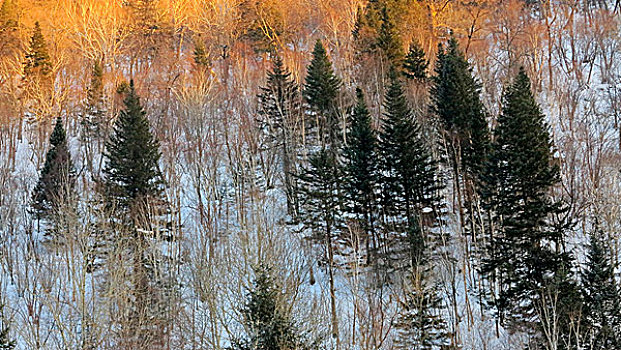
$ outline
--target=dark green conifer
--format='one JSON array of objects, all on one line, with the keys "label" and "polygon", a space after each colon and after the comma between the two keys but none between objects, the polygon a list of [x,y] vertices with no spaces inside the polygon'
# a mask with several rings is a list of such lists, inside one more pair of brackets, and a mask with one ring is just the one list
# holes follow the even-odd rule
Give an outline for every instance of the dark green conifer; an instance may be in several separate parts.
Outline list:
[{"label": "dark green conifer", "polygon": [[411,349],[429,350],[440,349],[448,349],[451,342],[451,335],[448,329],[448,325],[444,317],[445,307],[437,284],[432,281],[432,269],[430,263],[430,254],[432,247],[425,242],[419,223],[414,223],[408,235],[410,239],[411,265],[408,269],[409,273],[407,282],[405,286],[405,294],[401,305],[401,310],[395,323],[397,334],[395,341],[395,348],[400,350]]},{"label": "dark green conifer", "polygon": [[35,26],[33,34],[31,38],[28,52],[26,55],[26,59],[24,69],[24,74],[27,79],[34,79],[38,78],[42,81],[49,77],[51,73],[52,67],[50,56],[48,52],[47,45],[39,24],[39,22],[35,22]]},{"label": "dark green conifer", "polygon": [[37,185],[35,186],[32,198],[32,207],[38,219],[49,219],[55,226],[57,218],[61,215],[63,211],[67,210],[74,194],[73,189],[75,182],[75,173],[70,153],[68,147],[66,133],[61,118],[58,117],[54,128],[50,138],[50,147],[47,153],[44,165],[41,171]]},{"label": "dark green conifer", "polygon": [[100,137],[104,136],[107,126],[105,120],[106,109],[105,108],[104,94],[103,71],[102,63],[98,60],[96,60],[93,65],[90,82],[87,93],[87,101],[83,124],[87,132],[86,135],[91,136]]},{"label": "dark green conifer", "polygon": [[242,310],[243,322],[245,328],[246,338],[235,341],[232,348],[236,350],[289,350],[293,349],[308,350],[315,347],[306,343],[294,322],[288,314],[288,310],[283,299],[279,286],[274,280],[272,269],[262,263],[255,270],[255,277],[252,288],[248,292],[246,304]]},{"label": "dark green conifer", "polygon": [[615,265],[610,255],[610,249],[599,236],[601,232],[591,234],[585,269],[581,272],[583,307],[582,327],[584,336],[583,341],[586,349],[612,349],[621,348],[621,293],[619,285],[615,278]]},{"label": "dark green conifer", "polygon": [[159,143],[151,133],[148,120],[137,95],[132,81],[124,101],[124,107],[115,123],[112,135],[106,145],[106,151],[105,155],[108,160],[103,170],[104,178],[104,187],[106,200],[118,210],[128,210],[138,205],[153,205],[163,200],[164,181],[158,163],[160,158]]},{"label": "dark green conifer", "polygon": [[311,115],[309,122],[312,130],[313,136],[322,147],[330,148],[335,152],[342,139],[340,121],[340,114],[338,102],[341,84],[341,80],[336,76],[332,68],[332,65],[320,40],[317,40],[313,52],[313,57],[307,69],[307,74],[302,94],[307,104],[308,109]]},{"label": "dark green conifer", "polygon": [[381,11],[381,24],[379,28],[377,40],[377,47],[381,53],[383,58],[387,64],[396,67],[401,67],[404,58],[403,45],[397,30],[393,18],[389,15],[389,11],[385,5]]},{"label": "dark green conifer", "polygon": [[207,68],[211,66],[211,61],[208,54],[204,43],[201,38],[197,38],[194,49],[193,53],[193,57],[196,67],[203,69]]},{"label": "dark green conifer", "polygon": [[266,133],[268,147],[277,150],[281,161],[289,214],[296,218],[299,211],[298,205],[297,166],[297,156],[301,138],[302,129],[301,100],[298,86],[291,76],[290,72],[285,68],[281,58],[277,55],[274,60],[272,72],[268,72],[267,83],[259,95],[259,125]]},{"label": "dark green conifer", "polygon": [[480,100],[480,86],[472,75],[472,69],[458,46],[457,40],[452,36],[449,41],[446,51],[441,47],[439,49],[431,93],[433,110],[442,122],[454,163],[461,167],[466,176],[476,179],[480,173],[486,156],[488,152],[490,139],[484,107]]},{"label": "dark green conifer", "polygon": [[425,53],[418,43],[415,41],[410,44],[409,50],[405,58],[403,69],[404,75],[409,79],[416,80],[420,82],[423,82],[427,80],[427,70],[429,62],[425,58]]},{"label": "dark green conifer", "polygon": [[374,230],[377,217],[377,191],[379,183],[377,148],[377,137],[371,125],[371,117],[366,105],[362,90],[357,87],[356,92],[357,100],[350,117],[349,128],[347,135],[347,143],[344,147],[343,153],[344,159],[344,173],[347,203],[347,210],[356,217],[361,230],[364,234],[362,238],[366,245],[367,261],[372,263],[372,256],[377,249],[377,242],[379,238]]},{"label": "dark green conifer", "polygon": [[384,215],[388,217],[406,219],[406,225],[401,229],[395,228],[404,232],[416,222],[415,218],[421,218],[423,209],[428,208],[435,209],[438,202],[438,190],[442,187],[437,177],[437,161],[432,158],[428,147],[423,140],[421,129],[408,105],[402,85],[394,68],[390,74],[390,84],[386,92],[384,104],[385,112],[383,116],[379,143],[382,154],[383,198]]},{"label": "dark green conifer", "polygon": [[9,334],[10,328],[4,316],[3,308],[4,310],[4,305],[0,304],[0,321],[1,319],[0,326],[0,350],[13,350],[16,346],[15,341],[10,339]]},{"label": "dark green conifer", "polygon": [[548,287],[550,282],[557,279],[557,273],[563,269],[568,270],[571,265],[569,255],[564,252],[564,243],[566,224],[553,224],[550,217],[554,214],[561,214],[563,210],[561,203],[553,200],[550,191],[560,180],[558,166],[554,164],[552,156],[553,148],[545,118],[535,100],[530,89],[530,82],[522,68],[514,81],[506,90],[502,112],[498,119],[493,147],[485,177],[486,181],[484,195],[486,205],[492,213],[492,226],[497,229],[491,233],[483,270],[499,286],[497,307],[503,319],[509,317],[527,327],[537,318],[537,307],[541,305],[541,291]]},{"label": "dark green conifer", "polygon": [[174,240],[170,228],[168,204],[164,195],[165,183],[159,168],[159,143],[151,133],[148,120],[137,95],[132,81],[127,89],[123,109],[116,120],[112,135],[106,144],[105,155],[107,161],[103,169],[103,178],[101,182],[105,213],[100,232],[101,237],[97,237],[94,253],[102,255],[105,260],[113,247],[114,254],[118,254],[117,248],[123,250],[122,258],[128,260],[123,263],[133,267],[126,281],[131,287],[131,296],[128,309],[124,314],[127,319],[121,322],[123,330],[134,348],[155,348],[161,341],[162,329],[169,325],[167,320],[170,304],[170,298],[175,282],[170,273],[172,258],[158,246],[164,241]]}]

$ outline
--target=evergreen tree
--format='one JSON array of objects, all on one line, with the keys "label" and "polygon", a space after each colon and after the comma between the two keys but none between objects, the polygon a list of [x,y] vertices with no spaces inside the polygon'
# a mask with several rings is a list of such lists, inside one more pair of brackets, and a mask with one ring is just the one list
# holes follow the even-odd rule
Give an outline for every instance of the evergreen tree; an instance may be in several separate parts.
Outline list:
[{"label": "evergreen tree", "polygon": [[379,183],[378,163],[377,154],[377,138],[371,124],[371,117],[366,105],[362,89],[356,88],[357,101],[350,118],[349,129],[347,135],[347,143],[344,147],[344,175],[347,198],[347,210],[355,216],[364,234],[363,238],[366,244],[367,262],[373,262],[372,255],[376,254],[378,237],[375,233],[374,225],[377,218],[377,199],[376,193]]},{"label": "evergreen tree", "polygon": [[425,58],[425,53],[417,42],[413,42],[410,46],[409,50],[405,58],[403,67],[404,75],[409,79],[416,80],[422,82],[427,81],[427,70],[429,62]]},{"label": "evergreen tree", "polygon": [[530,81],[522,68],[514,81],[506,90],[502,112],[498,119],[492,151],[487,171],[484,197],[486,205],[492,213],[492,226],[496,228],[489,239],[483,272],[499,287],[497,305],[502,318],[510,316],[515,321],[530,325],[537,315],[542,293],[561,269],[571,267],[569,255],[563,251],[566,224],[552,224],[550,220],[553,214],[561,214],[563,210],[561,203],[553,201],[550,195],[553,186],[559,182],[559,169],[552,161],[552,144],[544,117],[530,90]]},{"label": "evergreen tree", "polygon": [[49,219],[52,224],[52,232],[59,229],[58,220],[68,208],[74,195],[73,190],[75,182],[75,173],[70,153],[68,147],[66,133],[61,118],[58,117],[54,128],[50,138],[50,147],[46,155],[46,159],[40,174],[38,182],[34,189],[32,197],[32,207],[38,219]]},{"label": "evergreen tree", "polygon": [[159,143],[150,132],[148,120],[137,95],[132,81],[124,101],[124,108],[121,112],[114,126],[113,133],[106,145],[106,154],[107,162],[103,170],[104,178],[103,184],[107,202],[118,210],[126,211],[147,205],[163,204],[163,191],[165,186],[158,162],[160,158]]},{"label": "evergreen tree", "polygon": [[298,86],[292,78],[290,73],[284,66],[281,58],[276,55],[272,71],[268,72],[267,85],[261,89],[259,96],[259,123],[261,127],[267,134],[269,146],[278,150],[281,160],[289,214],[295,217],[299,210],[298,206],[297,171],[297,154],[301,138],[302,123],[301,108],[301,102]]},{"label": "evergreen tree", "polygon": [[423,140],[421,129],[408,105],[402,86],[395,69],[391,69],[390,84],[386,92],[384,104],[385,111],[382,121],[382,128],[379,145],[382,153],[382,189],[383,195],[382,202],[385,219],[393,231],[406,233],[409,228],[418,223],[416,219],[422,217],[423,209],[427,208],[436,209],[438,202],[438,190],[442,187],[438,180],[437,171],[437,163],[428,151],[428,147]]},{"label": "evergreen tree", "polygon": [[[115,123],[113,133],[106,145],[105,155],[107,160],[103,170],[102,188],[106,213],[111,219],[102,223],[103,233],[110,235],[97,238],[98,244],[107,240],[116,249],[124,250],[123,258],[131,260],[123,264],[132,267],[127,274],[127,284],[131,286],[131,296],[128,312],[123,314],[129,318],[122,322],[124,334],[123,338],[135,348],[153,348],[163,341],[163,336],[169,303],[166,299],[175,283],[170,275],[169,257],[157,247],[164,240],[172,240],[167,219],[168,206],[163,193],[165,185],[158,163],[160,158],[159,143],[151,133],[148,120],[131,81],[124,102],[124,107]],[[110,249],[104,246],[103,250]]]},{"label": "evergreen tree", "polygon": [[42,82],[50,76],[52,68],[51,59],[48,51],[46,42],[40,27],[39,22],[35,22],[35,26],[33,34],[30,41],[30,44],[25,63],[24,72],[26,79],[34,79],[38,78]]},{"label": "evergreen tree", "polygon": [[287,313],[280,291],[280,286],[273,280],[272,269],[262,263],[255,270],[255,279],[247,297],[247,303],[242,310],[243,321],[247,334],[246,338],[235,342],[233,349],[240,350],[273,350],[310,349],[315,346],[305,344],[296,326]]},{"label": "evergreen tree", "polygon": [[104,95],[103,70],[102,63],[98,60],[96,60],[92,68],[90,84],[87,93],[87,102],[85,116],[83,123],[89,136],[102,137],[106,129],[105,120],[105,116],[106,112],[105,108]]},{"label": "evergreen tree", "polygon": [[489,134],[484,107],[480,100],[480,86],[472,75],[470,66],[458,46],[457,40],[451,36],[446,52],[441,46],[439,49],[431,93],[433,105],[433,110],[443,123],[451,150],[454,166],[460,166],[465,175],[475,178],[480,174],[489,146]]},{"label": "evergreen tree", "polygon": [[332,68],[332,65],[320,40],[317,41],[313,51],[313,57],[307,69],[307,74],[306,79],[302,93],[311,114],[311,127],[314,131],[316,139],[322,147],[331,148],[334,152],[342,139],[340,124],[340,114],[337,100],[339,96],[339,92],[341,85],[341,81],[335,74]]},{"label": "evergreen tree", "polygon": [[10,350],[14,349],[16,345],[15,341],[9,338],[9,333],[10,329],[8,323],[7,323],[3,313],[4,305],[0,304],[0,316],[1,320],[0,325],[0,350]]},{"label": "evergreen tree", "polygon": [[389,16],[389,12],[386,6],[384,6],[381,11],[381,24],[379,28],[377,40],[377,46],[381,53],[386,63],[392,66],[399,67],[402,65],[404,57],[403,46],[400,38],[397,32],[394,20]]},{"label": "evergreen tree", "polygon": [[442,314],[443,306],[443,301],[436,286],[429,286],[425,280],[413,281],[412,285],[406,295],[405,300],[401,305],[402,309],[395,325],[397,332],[397,337],[395,341],[395,349],[402,350],[426,350],[447,349],[451,341],[451,337],[447,327],[449,327]]},{"label": "evergreen tree", "polygon": [[339,231],[342,226],[342,209],[343,201],[341,189],[341,168],[334,152],[324,149],[310,156],[308,168],[300,175],[301,187],[301,218],[304,226],[312,231],[310,240],[321,245],[325,253],[324,260],[327,264],[329,277],[329,288],[331,299],[332,333],[333,337],[338,338],[338,324],[336,306],[336,298],[334,280],[334,269],[335,247]]},{"label": "evergreen tree", "polygon": [[582,296],[584,301],[582,326],[584,334],[585,349],[596,349],[600,350],[621,348],[621,292],[618,283],[615,278],[615,265],[609,254],[609,248],[598,236],[601,232],[591,234],[587,257],[586,268],[581,272],[582,288]]},{"label": "evergreen tree", "polygon": [[458,46],[456,39],[451,36],[446,51],[439,47],[435,70],[436,74],[433,78],[431,90],[432,110],[441,122],[445,143],[453,169],[454,185],[459,204],[458,206],[461,225],[475,237],[483,228],[483,222],[478,210],[479,204],[478,187],[485,160],[489,152],[490,137],[484,107],[480,100],[480,87],[473,76],[471,68]]}]

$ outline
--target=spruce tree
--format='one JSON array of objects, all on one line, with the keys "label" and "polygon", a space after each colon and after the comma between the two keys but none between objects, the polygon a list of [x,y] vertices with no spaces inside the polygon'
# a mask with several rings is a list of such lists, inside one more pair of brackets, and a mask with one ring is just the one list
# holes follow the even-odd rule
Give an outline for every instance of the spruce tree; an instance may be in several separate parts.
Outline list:
[{"label": "spruce tree", "polygon": [[506,90],[502,112],[498,119],[493,147],[485,177],[486,181],[484,197],[486,205],[492,213],[492,226],[497,228],[491,233],[483,268],[484,273],[493,280],[498,287],[496,303],[502,318],[509,317],[528,326],[535,319],[542,292],[562,268],[567,269],[571,266],[569,255],[564,252],[564,236],[567,224],[554,224],[550,221],[553,214],[561,214],[563,210],[561,203],[553,200],[550,191],[560,180],[558,166],[552,162],[552,144],[545,119],[531,92],[529,79],[522,68],[514,81]]},{"label": "spruce tree", "polygon": [[151,133],[148,120],[137,95],[132,81],[124,101],[124,107],[114,125],[113,133],[106,145],[106,154],[107,162],[103,170],[104,178],[103,184],[107,202],[119,210],[124,211],[135,209],[139,206],[162,204],[163,200],[163,192],[165,184],[158,163],[160,158],[159,143]]},{"label": "spruce tree", "polygon": [[260,126],[266,133],[268,146],[275,149],[279,154],[282,165],[283,177],[287,199],[288,212],[295,218],[299,211],[298,205],[297,164],[297,154],[301,139],[302,122],[301,109],[301,100],[298,86],[291,76],[290,72],[285,68],[281,58],[277,55],[274,60],[272,72],[268,72],[267,83],[259,95],[259,115],[258,122]]},{"label": "spruce tree", "polygon": [[157,247],[163,241],[173,240],[167,219],[168,205],[163,193],[165,185],[158,163],[160,158],[159,143],[151,133],[148,120],[131,81],[124,102],[124,108],[120,113],[115,123],[113,133],[106,145],[105,156],[107,160],[103,170],[103,177],[101,184],[105,212],[111,219],[101,223],[102,237],[97,238],[98,243],[107,242],[112,247],[95,247],[96,252],[103,250],[104,259],[109,248],[124,250],[123,258],[130,259],[126,264],[132,267],[127,277],[131,290],[129,312],[124,314],[128,319],[123,322],[124,339],[137,348],[151,348],[162,341],[162,333],[167,324],[164,324],[169,304],[166,299],[175,283],[170,276],[169,257]]},{"label": "spruce tree", "polygon": [[467,175],[476,177],[480,172],[489,148],[489,133],[486,120],[486,115],[484,107],[480,100],[480,86],[472,75],[472,69],[461,51],[455,38],[451,36],[446,51],[441,47],[439,48],[431,92],[433,106],[433,110],[442,122],[447,135],[449,144],[457,143],[453,148],[453,161],[458,162]]},{"label": "spruce tree", "polygon": [[90,136],[93,136],[97,138],[104,136],[106,130],[105,119],[106,110],[105,107],[104,94],[103,71],[102,63],[98,60],[96,60],[93,65],[90,82],[87,92],[87,101],[85,113],[83,121],[83,125],[90,140]]},{"label": "spruce tree", "polygon": [[325,254],[322,260],[326,263],[328,270],[328,279],[331,301],[332,333],[333,337],[338,338],[338,326],[334,277],[336,246],[339,232],[343,225],[342,219],[343,201],[341,185],[342,184],[341,167],[334,152],[326,149],[322,149],[310,156],[309,165],[300,176],[301,188],[301,218],[305,228],[310,229],[311,233],[309,239],[322,247]]},{"label": "spruce tree", "polygon": [[51,59],[48,51],[46,42],[40,27],[39,22],[35,22],[35,26],[33,34],[30,40],[30,44],[28,52],[26,55],[24,70],[24,74],[27,80],[37,79],[43,83],[50,76],[52,68]]},{"label": "spruce tree", "polygon": [[337,99],[339,98],[341,84],[341,80],[336,76],[332,68],[332,65],[320,40],[317,40],[313,52],[313,57],[307,69],[307,74],[302,94],[306,102],[311,118],[310,123],[313,135],[312,136],[316,139],[320,146],[332,149],[335,153],[342,140],[340,122],[340,113]]},{"label": "spruce tree", "polygon": [[390,74],[390,84],[386,92],[379,146],[381,150],[382,201],[384,220],[394,233],[407,233],[410,228],[418,224],[418,218],[423,217],[423,211],[427,208],[436,209],[438,202],[438,191],[442,186],[438,179],[437,170],[437,161],[433,159],[423,139],[421,129],[408,105],[402,85],[394,67]]},{"label": "spruce tree", "polygon": [[610,248],[600,239],[601,232],[591,234],[587,257],[586,265],[581,274],[582,288],[582,296],[584,301],[582,323],[583,335],[583,342],[586,349],[612,349],[621,348],[621,294],[620,287],[615,278],[615,265],[610,255]]},{"label": "spruce tree", "polygon": [[354,215],[363,233],[363,239],[366,245],[367,263],[374,262],[373,256],[377,249],[378,236],[375,231],[375,225],[377,218],[377,191],[379,183],[377,137],[371,125],[371,116],[367,108],[362,90],[357,87],[356,94],[357,98],[356,104],[350,117],[349,128],[347,135],[347,143],[343,148],[344,168],[344,174],[347,203],[347,211]]},{"label": "spruce tree", "polygon": [[410,45],[409,49],[404,61],[403,68],[403,74],[409,79],[416,80],[420,82],[423,82],[427,80],[427,70],[429,62],[425,58],[425,53],[418,43],[419,42],[414,41]]},{"label": "spruce tree", "polygon": [[476,237],[483,227],[482,219],[478,213],[479,201],[477,191],[486,158],[489,152],[490,139],[485,110],[480,98],[480,86],[472,75],[472,69],[458,46],[457,40],[451,35],[446,51],[440,46],[438,52],[437,60],[431,90],[432,110],[441,122],[444,140],[453,170],[454,184],[459,203],[458,207],[462,227]]},{"label": "spruce tree", "polygon": [[52,225],[50,233],[60,229],[57,219],[64,215],[63,211],[68,211],[74,195],[75,173],[73,164],[68,147],[66,133],[61,118],[58,117],[54,128],[50,138],[50,147],[46,155],[45,162],[40,174],[38,182],[34,189],[32,197],[32,208],[38,219],[48,219]]},{"label": "spruce tree", "polygon": [[400,67],[403,63],[404,55],[402,43],[397,31],[394,21],[389,14],[389,12],[386,6],[384,6],[381,11],[381,24],[379,28],[377,40],[377,46],[385,62],[390,66]]},{"label": "spruce tree", "polygon": [[394,347],[399,350],[424,350],[447,349],[451,341],[451,337],[448,325],[442,314],[444,307],[438,286],[430,285],[426,278],[420,276],[418,280],[413,281],[406,294],[404,302],[401,305],[401,311],[395,324],[397,334]]},{"label": "spruce tree", "polygon": [[252,288],[248,292],[246,305],[241,311],[246,332],[246,338],[235,341],[232,348],[236,350],[288,350],[293,349],[308,350],[315,346],[306,344],[294,322],[287,313],[287,309],[281,294],[280,287],[274,280],[272,269],[265,264],[261,264],[255,270],[255,277]]}]

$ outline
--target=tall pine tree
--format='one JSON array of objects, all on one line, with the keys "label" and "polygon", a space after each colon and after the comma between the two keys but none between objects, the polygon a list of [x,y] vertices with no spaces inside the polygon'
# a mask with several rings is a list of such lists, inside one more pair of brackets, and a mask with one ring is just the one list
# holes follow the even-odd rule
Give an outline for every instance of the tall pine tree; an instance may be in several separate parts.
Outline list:
[{"label": "tall pine tree", "polygon": [[401,67],[405,55],[403,51],[403,45],[395,25],[394,20],[389,14],[388,7],[384,6],[381,11],[381,24],[379,28],[377,40],[377,47],[379,50],[385,63],[390,66]]},{"label": "tall pine tree", "polygon": [[584,301],[582,323],[583,335],[583,342],[586,349],[612,349],[621,348],[621,294],[620,287],[615,278],[615,265],[610,255],[610,250],[600,237],[601,232],[591,233],[587,256],[586,266],[581,274],[582,288],[582,296]]},{"label": "tall pine tree", "polygon": [[282,166],[283,180],[287,198],[288,213],[295,218],[299,212],[297,174],[297,159],[303,128],[303,118],[301,114],[301,100],[298,86],[292,78],[290,72],[285,68],[281,58],[276,55],[272,71],[268,72],[267,83],[259,95],[259,116],[258,121],[260,126],[266,133],[268,147],[277,150]]},{"label": "tall pine tree", "polygon": [[387,229],[398,237],[406,237],[411,228],[419,224],[418,219],[437,209],[439,198],[438,194],[442,186],[438,179],[437,161],[433,159],[429,151],[429,147],[423,140],[421,129],[408,105],[397,71],[393,68],[390,74],[390,84],[386,92],[384,104],[385,112],[383,116],[379,144],[381,151],[382,197],[383,216]]},{"label": "tall pine tree", "polygon": [[126,282],[131,286],[131,296],[128,313],[124,314],[127,319],[123,321],[123,341],[137,348],[157,348],[164,340],[167,324],[165,318],[168,305],[166,298],[173,283],[170,277],[169,257],[165,256],[157,247],[161,241],[172,239],[166,218],[168,213],[168,205],[164,195],[165,184],[158,163],[160,158],[159,143],[151,133],[148,120],[131,81],[124,102],[124,107],[115,123],[113,133],[106,145],[106,162],[101,183],[106,211],[111,221],[101,224],[112,237],[102,237],[102,241],[107,239],[113,246],[112,252],[121,249],[126,253],[122,256],[128,258],[127,266],[131,266]]},{"label": "tall pine tree", "polygon": [[[479,201],[476,190],[489,149],[490,139],[485,110],[480,98],[480,86],[472,75],[472,69],[461,51],[455,38],[451,36],[446,50],[440,46],[438,52],[437,60],[431,90],[432,110],[442,123],[445,144],[448,152],[453,169],[454,183],[459,202],[458,206],[462,227],[467,229],[475,237],[482,229],[482,220],[478,213]],[[466,208],[467,216],[463,209]]]},{"label": "tall pine tree", "polygon": [[35,26],[33,34],[30,40],[30,44],[28,52],[25,57],[26,58],[24,66],[24,75],[27,80],[47,84],[51,74],[52,66],[50,55],[49,55],[46,42],[41,30],[39,22],[35,22]]},{"label": "tall pine tree", "polygon": [[367,263],[375,262],[374,256],[377,252],[379,236],[375,230],[376,226],[378,205],[377,200],[377,191],[379,183],[377,137],[371,125],[371,116],[367,108],[362,90],[359,87],[356,91],[356,104],[350,117],[349,128],[347,135],[347,143],[343,148],[345,189],[347,201],[347,210],[354,215],[362,233],[362,240],[366,246]]},{"label": "tall pine tree", "polygon": [[313,57],[307,69],[307,74],[303,90],[303,95],[310,113],[310,118],[309,123],[311,127],[312,137],[315,138],[319,145],[325,148],[329,148],[335,153],[342,140],[340,120],[340,113],[338,101],[341,85],[341,80],[336,76],[334,72],[326,51],[320,40],[317,40],[313,52]]},{"label": "tall pine tree", "polygon": [[40,174],[38,182],[34,189],[32,197],[32,207],[38,219],[47,219],[51,225],[48,232],[49,234],[59,233],[63,226],[62,221],[63,216],[69,213],[74,197],[75,173],[73,164],[68,147],[66,133],[61,118],[58,117],[54,128],[50,138],[50,147],[46,155],[46,159]]},{"label": "tall pine tree", "polygon": [[492,151],[485,178],[486,182],[484,196],[486,205],[492,213],[491,226],[496,228],[490,234],[483,271],[496,285],[497,306],[502,319],[510,318],[516,325],[525,324],[528,328],[541,312],[542,296],[552,281],[558,280],[558,271],[569,270],[571,263],[568,255],[564,251],[564,236],[567,226],[551,223],[552,215],[562,213],[562,204],[552,199],[551,190],[560,181],[558,165],[554,165],[552,154],[553,148],[545,118],[531,93],[530,80],[521,68],[514,82],[506,89],[502,112],[498,119]]}]

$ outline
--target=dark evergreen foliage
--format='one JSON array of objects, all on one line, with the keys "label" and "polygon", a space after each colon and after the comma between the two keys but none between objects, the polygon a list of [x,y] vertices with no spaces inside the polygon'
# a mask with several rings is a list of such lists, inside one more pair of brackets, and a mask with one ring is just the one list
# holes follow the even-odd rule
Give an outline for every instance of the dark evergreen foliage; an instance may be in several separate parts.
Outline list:
[{"label": "dark evergreen foliage", "polygon": [[564,253],[564,235],[567,224],[552,224],[551,215],[562,213],[563,209],[560,202],[553,201],[550,191],[560,180],[558,166],[553,164],[551,140],[544,117],[531,92],[529,79],[522,68],[514,81],[506,90],[503,107],[495,132],[495,140],[486,173],[484,197],[486,206],[492,213],[492,226],[497,229],[490,235],[483,272],[493,279],[499,287],[497,307],[502,316],[511,317],[528,324],[536,318],[542,292],[562,268],[567,269],[571,266],[568,254]]},{"label": "dark evergreen foliage", "polygon": [[371,116],[367,108],[362,90],[358,88],[356,92],[357,100],[350,118],[346,144],[343,151],[344,163],[344,175],[347,203],[346,210],[355,216],[356,220],[364,234],[362,238],[366,245],[368,263],[373,260],[372,255],[376,252],[378,238],[375,231],[375,226],[378,216],[377,192],[379,184],[377,137],[371,125]]},{"label": "dark evergreen foliage", "polygon": [[318,40],[315,45],[313,52],[313,57],[307,69],[307,74],[303,90],[303,96],[306,102],[311,115],[309,122],[314,136],[322,147],[330,148],[335,152],[342,139],[340,121],[340,113],[337,99],[339,98],[341,84],[341,80],[336,76],[332,68],[332,65],[320,40]]},{"label": "dark evergreen foliage", "polygon": [[[96,60],[93,65],[89,87],[87,93],[87,101],[85,113],[83,121],[87,136],[92,136],[99,138],[104,136],[107,129],[105,118],[106,111],[105,107],[104,94],[103,69],[102,63],[98,60]],[[90,137],[89,140],[85,140],[85,142],[90,142]]]},{"label": "dark evergreen foliage", "polygon": [[207,68],[211,66],[211,61],[208,54],[204,43],[201,38],[197,38],[194,48],[193,55],[194,62],[197,67],[203,69]]},{"label": "dark evergreen foliage", "polygon": [[148,120],[134,88],[132,81],[124,101],[124,107],[115,123],[113,133],[106,145],[106,156],[108,160],[103,170],[104,178],[103,182],[106,200],[109,204],[120,210],[127,210],[138,204],[144,205],[149,201],[156,200],[149,205],[153,205],[163,199],[164,182],[158,164],[160,158],[159,143],[151,133]]},{"label": "dark evergreen foliage", "polygon": [[52,66],[50,55],[49,55],[46,42],[40,27],[39,22],[35,22],[35,26],[33,34],[30,40],[29,50],[25,57],[24,75],[28,79],[33,79],[35,76],[42,80],[51,74]]},{"label": "dark evergreen foliage", "polygon": [[262,263],[255,270],[255,278],[252,287],[248,293],[246,305],[241,311],[246,334],[246,338],[234,342],[233,350],[290,350],[294,349],[305,350],[316,348],[315,344],[307,344],[305,339],[301,336],[297,327],[289,315],[278,284],[274,281],[272,269]]},{"label": "dark evergreen foliage", "polygon": [[476,179],[481,170],[488,152],[490,139],[484,107],[480,100],[480,86],[472,75],[472,69],[461,51],[455,38],[451,36],[446,51],[441,47],[439,47],[435,70],[436,74],[433,78],[433,84],[431,89],[432,109],[442,122],[454,163],[458,162],[465,173],[473,179]]},{"label": "dark evergreen foliage", "polygon": [[274,60],[272,72],[268,72],[267,83],[259,95],[259,112],[258,123],[265,132],[268,138],[267,143],[268,147],[276,149],[279,154],[281,162],[289,214],[295,217],[299,211],[298,205],[297,158],[301,137],[303,118],[301,114],[301,100],[298,86],[291,76],[290,72],[285,68],[281,58],[277,55]]},{"label": "dark evergreen foliage", "polygon": [[583,309],[582,326],[584,337],[583,341],[587,349],[601,350],[621,348],[621,293],[619,285],[615,278],[615,265],[610,255],[610,249],[601,238],[602,232],[591,233],[587,256],[586,266],[581,274],[582,288],[582,296],[584,303]]},{"label": "dark evergreen foliage", "polygon": [[34,189],[32,199],[32,207],[38,219],[49,219],[53,222],[62,210],[68,210],[67,206],[71,203],[75,181],[75,172],[70,153],[68,147],[66,133],[60,116],[56,121],[56,123],[50,138],[50,147],[47,153],[45,162],[40,174],[38,182]]},{"label": "dark evergreen foliage", "polygon": [[403,45],[397,31],[393,18],[389,15],[389,11],[385,5],[381,11],[381,24],[379,28],[377,40],[377,46],[387,64],[397,67],[401,67],[405,55],[403,51]]},{"label": "dark evergreen foliage", "polygon": [[427,80],[427,70],[429,63],[425,57],[425,53],[417,42],[413,42],[410,46],[403,65],[403,73],[407,78],[423,82]]},{"label": "dark evergreen foliage", "polygon": [[383,208],[385,216],[393,218],[398,221],[403,220],[407,222],[406,228],[411,226],[416,222],[415,218],[420,218],[424,208],[436,208],[439,199],[438,190],[443,186],[438,182],[437,169],[437,161],[433,159],[429,151],[429,147],[423,140],[421,129],[408,105],[402,85],[394,68],[390,75],[390,84],[386,92],[384,104],[385,112],[383,116],[379,143],[382,157]]}]

